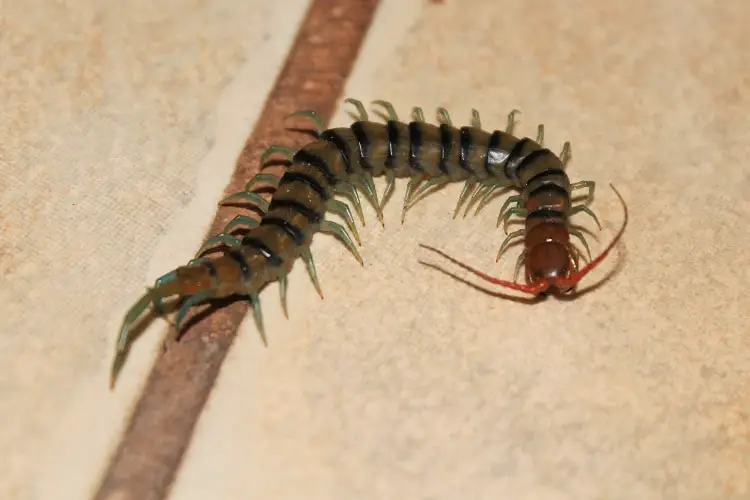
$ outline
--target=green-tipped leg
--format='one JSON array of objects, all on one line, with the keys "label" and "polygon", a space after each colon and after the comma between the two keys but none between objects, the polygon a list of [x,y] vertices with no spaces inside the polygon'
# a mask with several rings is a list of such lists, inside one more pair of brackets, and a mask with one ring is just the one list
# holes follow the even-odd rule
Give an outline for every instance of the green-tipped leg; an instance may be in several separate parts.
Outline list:
[{"label": "green-tipped leg", "polygon": [[321,223],[320,228],[321,232],[331,234],[338,238],[349,250],[355,257],[361,265],[363,265],[363,261],[359,252],[346,231],[344,227],[334,222],[325,220]]},{"label": "green-tipped leg", "polygon": [[513,232],[507,236],[501,245],[496,257],[496,262],[498,262],[501,256],[510,244],[511,241],[516,238],[521,237],[525,234],[525,229],[520,229]]},{"label": "green-tipped leg", "polygon": [[412,111],[412,117],[415,121],[423,123],[425,122],[425,119],[423,111],[421,107],[414,107]]},{"label": "green-tipped leg", "polygon": [[350,199],[359,218],[362,225],[365,226],[365,221],[360,198],[354,185],[352,182],[343,182],[337,184],[335,189],[337,193],[346,196]]},{"label": "green-tipped leg", "polygon": [[386,204],[394,192],[396,179],[395,172],[392,168],[385,171],[386,182],[387,181],[385,190],[384,190],[380,205],[381,213]]},{"label": "green-tipped leg", "polygon": [[426,196],[426,192],[432,188],[438,188],[450,182],[450,178],[447,176],[441,176],[439,177],[434,177],[427,180],[411,197],[410,203],[407,209],[411,209],[422,197]]},{"label": "green-tipped leg", "polygon": [[584,205],[579,205],[572,208],[570,214],[571,216],[577,213],[582,212],[592,217],[597,225],[599,230],[601,230],[601,225],[598,218],[595,214],[588,206]]},{"label": "green-tipped leg", "polygon": [[377,216],[383,227],[385,227],[383,215],[372,176],[369,172],[365,172],[357,179],[355,179],[354,183],[361,187],[366,197],[371,203],[375,209]]},{"label": "green-tipped leg", "polygon": [[472,119],[471,123],[473,128],[481,129],[481,121],[479,113],[476,109],[472,109]]},{"label": "green-tipped leg", "polygon": [[537,133],[536,142],[541,146],[543,146],[544,136],[544,126],[545,125],[542,124],[538,125],[538,129]]},{"label": "green-tipped leg", "polygon": [[317,274],[313,258],[309,246],[301,251],[301,258],[305,263],[308,273],[313,284],[317,292],[322,299],[324,298],[320,284],[317,277]]},{"label": "green-tipped leg", "polygon": [[564,144],[559,157],[564,169],[571,158],[571,144],[568,140]]},{"label": "green-tipped leg", "polygon": [[[260,158],[261,165],[265,165],[267,161],[272,155],[277,154],[281,155],[287,160],[291,160],[294,154],[294,150],[288,147],[279,145],[272,145],[267,148]],[[269,174],[257,174],[260,175],[271,175]]]},{"label": "green-tipped leg", "polygon": [[349,228],[358,244],[361,246],[361,241],[349,207],[346,203],[332,198],[327,203],[327,210],[341,217],[345,222],[348,228]]},{"label": "green-tipped leg", "polygon": [[591,261],[591,254],[589,246],[584,236],[580,230],[572,228],[570,228],[569,233],[579,239],[585,249],[587,253],[588,261]]},{"label": "green-tipped leg", "polygon": [[410,207],[414,191],[414,190],[419,183],[421,183],[424,178],[423,174],[416,174],[412,175],[406,187],[403,206],[402,211],[401,224],[404,225],[405,217],[406,213]]},{"label": "green-tipped leg", "polygon": [[266,213],[270,204],[269,201],[264,198],[259,194],[255,192],[242,191],[233,194],[220,201],[219,205],[224,205],[232,203],[247,201],[253,203],[262,213]]},{"label": "green-tipped leg", "polygon": [[214,294],[212,290],[203,290],[195,294],[187,297],[186,297],[181,306],[178,312],[174,327],[179,331],[188,312],[191,308],[198,305],[203,302],[212,298]]},{"label": "green-tipped leg", "polygon": [[285,120],[293,118],[304,118],[309,120],[313,122],[317,135],[320,135],[324,130],[324,124],[322,118],[313,110],[302,110],[291,114],[287,116]]},{"label": "green-tipped leg", "polygon": [[513,109],[509,114],[507,120],[507,124],[505,132],[512,136],[516,121],[515,116],[522,113],[517,109]]},{"label": "green-tipped leg", "polygon": [[376,106],[380,106],[384,108],[387,114],[387,119],[390,121],[398,121],[397,114],[393,105],[391,102],[383,100],[374,100],[371,104]]},{"label": "green-tipped leg", "polygon": [[456,219],[462,205],[478,188],[481,188],[476,180],[472,179],[465,182],[465,183],[459,196],[454,212],[453,219]]},{"label": "green-tipped leg", "polygon": [[279,286],[280,298],[283,312],[286,318],[288,318],[287,298],[288,280],[288,276],[285,275],[279,279]]},{"label": "green-tipped leg", "polygon": [[441,107],[437,107],[437,117],[438,123],[444,124],[450,126],[452,126],[452,121],[448,112],[445,108]]},{"label": "green-tipped leg", "polygon": [[[475,217],[494,197],[496,192],[505,190],[509,186],[498,183],[488,187],[483,193],[474,213]],[[468,206],[467,211],[468,213]]]},{"label": "green-tipped leg", "polygon": [[346,98],[343,102],[354,105],[357,111],[358,115],[358,119],[361,121],[368,121],[369,117],[367,111],[365,107],[361,101],[353,98]]},{"label": "green-tipped leg", "polygon": [[115,354],[111,368],[110,375],[110,389],[114,388],[118,377],[124,365],[128,355],[130,347],[130,331],[133,326],[152,303],[156,296],[153,289],[149,288],[146,292],[125,314],[116,345]]},{"label": "green-tipped leg", "polygon": [[514,272],[514,281],[517,281],[519,273],[525,262],[526,254],[525,252],[521,252],[521,253],[517,259]]},{"label": "green-tipped leg", "polygon": [[506,211],[503,216],[498,219],[497,227],[499,227],[500,222],[504,222],[504,232],[508,235],[508,226],[510,218],[514,215],[519,217],[524,218],[528,215],[528,211],[523,207],[513,207]]},{"label": "green-tipped leg", "polygon": [[260,300],[260,296],[258,292],[249,292],[248,296],[252,307],[254,320],[261,336],[264,345],[268,347],[268,343],[265,331],[263,322],[261,305]]},{"label": "green-tipped leg", "polygon": [[583,204],[589,205],[593,200],[595,191],[595,187],[596,183],[593,181],[580,181],[570,185],[570,190],[571,192],[578,189],[587,189],[587,193],[584,199]]},{"label": "green-tipped leg", "polygon": [[208,239],[201,247],[196,254],[196,258],[201,257],[207,250],[214,248],[217,244],[231,248],[236,248],[241,246],[241,241],[230,234],[220,233]]},{"label": "green-tipped leg", "polygon": [[[501,222],[503,219],[507,220],[506,213],[509,209],[514,209],[523,208],[523,204],[524,200],[522,195],[515,195],[507,198],[500,210],[497,220],[496,227],[499,227]],[[515,205],[516,206],[511,208],[511,205]]]},{"label": "green-tipped leg", "polygon": [[244,226],[249,229],[253,229],[259,226],[259,222],[258,220],[246,215],[239,215],[234,218],[225,226],[223,230],[223,234],[229,234],[236,229]]}]

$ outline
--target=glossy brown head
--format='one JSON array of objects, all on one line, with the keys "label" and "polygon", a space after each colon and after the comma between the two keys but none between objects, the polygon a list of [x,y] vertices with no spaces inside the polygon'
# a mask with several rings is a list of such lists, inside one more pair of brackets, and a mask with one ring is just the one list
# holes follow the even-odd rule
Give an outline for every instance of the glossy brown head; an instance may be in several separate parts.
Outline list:
[{"label": "glossy brown head", "polygon": [[624,213],[624,221],[619,231],[610,243],[599,255],[580,270],[575,269],[575,260],[572,256],[573,249],[567,239],[562,240],[544,235],[540,232],[537,236],[542,237],[536,240],[527,233],[526,244],[526,284],[517,283],[492,277],[463,263],[439,250],[425,245],[421,246],[439,254],[479,277],[493,284],[530,294],[537,295],[545,293],[552,288],[565,292],[570,290],[591,271],[604,260],[623,235],[628,223],[628,210],[625,201],[616,189],[610,183],[610,186],[618,197],[623,207]]}]

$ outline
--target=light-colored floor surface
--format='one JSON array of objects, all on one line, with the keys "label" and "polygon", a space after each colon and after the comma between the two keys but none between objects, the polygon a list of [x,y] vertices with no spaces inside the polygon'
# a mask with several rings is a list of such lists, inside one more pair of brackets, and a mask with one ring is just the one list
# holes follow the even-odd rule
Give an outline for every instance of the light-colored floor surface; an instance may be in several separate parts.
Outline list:
[{"label": "light-colored floor surface", "polygon": [[[443,263],[417,246],[420,242],[436,245],[497,276],[512,277],[515,252],[493,263],[504,234],[493,226],[502,197],[476,217],[451,219],[460,186],[449,187],[420,201],[399,226],[401,183],[387,208],[385,231],[366,205],[367,224],[362,230],[364,269],[332,237],[318,236],[312,246],[326,298],[321,302],[299,264],[290,276],[290,320],[283,318],[275,284],[265,292],[264,313],[271,348],[264,349],[249,318],[226,361],[172,493],[171,499],[419,499],[750,498],[750,320],[748,236],[750,177],[750,4],[741,0],[622,0],[446,1],[441,4],[388,0],[383,2],[346,92],[362,100],[390,99],[405,119],[413,105],[422,105],[432,121],[435,106],[447,106],[455,124],[468,123],[471,108],[479,109],[485,128],[503,128],[510,108],[522,109],[516,133],[534,136],[538,122],[546,125],[545,143],[557,151],[565,140],[572,141],[571,179],[598,181],[594,208],[605,226],[591,251],[601,249],[622,222],[622,210],[607,183],[615,183],[628,202],[632,217],[622,245],[585,283],[592,284],[619,265],[619,272],[602,287],[576,300],[527,305],[490,296],[418,263],[418,259]],[[4,3],[0,52],[0,276],[0,499],[85,499],[98,480],[167,327],[156,321],[136,345],[115,393],[106,387],[114,340],[123,312],[154,278],[189,259],[202,240],[243,143],[262,106],[307,5],[303,0],[264,2],[127,2],[105,8],[93,1]],[[349,123],[343,107],[333,122]]]}]

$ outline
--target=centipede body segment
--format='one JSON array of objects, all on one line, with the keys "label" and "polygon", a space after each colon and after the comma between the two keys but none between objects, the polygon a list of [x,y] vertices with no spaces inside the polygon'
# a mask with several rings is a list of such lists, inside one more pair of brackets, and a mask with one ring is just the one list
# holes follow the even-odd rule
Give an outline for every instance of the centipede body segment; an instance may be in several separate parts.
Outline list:
[{"label": "centipede body segment", "polygon": [[[554,289],[567,293],[605,257],[623,234],[627,221],[627,207],[615,189],[625,209],[625,222],[609,246],[592,261],[589,246],[580,230],[571,224],[571,216],[582,212],[600,223],[588,205],[593,199],[596,184],[592,181],[571,182],[565,170],[570,154],[570,144],[565,142],[559,155],[544,147],[544,127],[539,124],[535,140],[515,137],[513,131],[517,109],[509,114],[505,130],[483,131],[478,111],[473,110],[471,125],[456,128],[444,107],[437,110],[438,124],[426,123],[422,109],[414,107],[410,123],[401,122],[389,101],[374,101],[385,112],[386,123],[371,122],[365,106],[359,100],[347,99],[360,116],[351,126],[326,129],[313,111],[301,111],[291,116],[309,119],[315,127],[316,139],[295,152],[281,145],[271,146],[262,156],[263,163],[273,156],[285,157],[289,165],[281,177],[263,171],[251,179],[242,191],[229,196],[219,204],[249,203],[262,214],[260,221],[248,215],[237,215],[220,233],[208,239],[193,260],[159,278],[126,314],[118,340],[111,382],[115,381],[129,348],[131,328],[150,307],[161,314],[165,298],[181,300],[175,326],[179,328],[191,308],[204,302],[235,295],[248,296],[261,337],[266,341],[261,310],[260,291],[268,283],[278,280],[282,303],[286,312],[287,277],[296,259],[301,258],[318,293],[323,296],[310,248],[313,236],[320,232],[336,236],[362,264],[357,246],[360,242],[351,207],[364,225],[360,193],[374,206],[380,222],[384,225],[382,208],[392,195],[397,178],[408,178],[403,203],[401,223],[412,206],[430,191],[448,183],[464,182],[454,213],[454,219],[464,207],[464,217],[472,208],[477,214],[501,189],[516,188],[519,193],[506,199],[496,222],[506,227],[513,216],[523,218],[523,227],[509,234],[500,245],[497,260],[514,241],[524,242],[516,267],[516,275],[524,268],[525,284],[494,278],[461,263],[435,248],[422,244],[494,284],[534,295]],[[386,186],[380,201],[372,178],[384,175]],[[274,187],[270,201],[255,191],[262,185]],[[582,202],[574,205],[572,194],[578,190],[586,193]],[[327,218],[329,212],[340,216],[344,225]],[[585,267],[579,268],[580,259],[589,259]],[[573,243],[577,241],[586,253]]]}]

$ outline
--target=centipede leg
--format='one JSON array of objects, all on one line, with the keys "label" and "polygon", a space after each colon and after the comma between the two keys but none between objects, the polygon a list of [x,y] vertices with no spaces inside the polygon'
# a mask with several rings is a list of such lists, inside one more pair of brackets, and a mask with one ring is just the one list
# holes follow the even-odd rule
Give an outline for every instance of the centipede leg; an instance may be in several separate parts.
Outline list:
[{"label": "centipede leg", "polygon": [[[497,183],[487,187],[487,189],[480,195],[478,192],[477,195],[479,202],[474,213],[475,216],[489,203],[494,196],[497,191],[502,191],[508,188],[510,186],[499,183]],[[473,199],[470,204],[474,202]],[[467,210],[468,213],[468,207]]]},{"label": "centipede leg", "polygon": [[498,227],[501,220],[504,224],[504,230],[507,235],[508,233],[508,226],[510,217],[514,215],[519,217],[524,218],[528,215],[528,211],[522,207],[514,207],[505,212],[502,218],[498,220]]},{"label": "centipede leg", "polygon": [[252,307],[254,320],[261,336],[263,342],[266,347],[268,344],[263,322],[262,312],[260,300],[260,294],[257,292],[249,292],[248,297]]},{"label": "centipede leg", "polygon": [[444,124],[450,126],[452,126],[452,121],[450,117],[449,113],[446,109],[442,107],[438,107],[437,110],[437,118],[439,123]]},{"label": "centipede leg", "polygon": [[352,253],[361,265],[363,265],[362,257],[346,231],[341,225],[331,221],[322,221],[320,228],[320,232],[331,234],[338,238]]},{"label": "centipede leg", "polygon": [[510,244],[513,239],[521,237],[525,234],[525,229],[520,229],[513,232],[506,237],[501,245],[496,257],[496,262],[498,262],[501,256]]},{"label": "centipede leg", "polygon": [[465,181],[465,183],[458,199],[454,212],[453,219],[456,218],[462,205],[477,189],[481,187],[476,180],[471,180]]},{"label": "centipede leg", "polygon": [[222,245],[231,248],[236,248],[241,246],[241,242],[235,237],[230,234],[220,233],[208,239],[200,248],[196,254],[196,257],[200,257],[207,251],[217,245]]},{"label": "centipede leg", "polygon": [[480,116],[478,110],[474,109],[472,109],[472,115],[471,126],[478,129],[481,129],[481,121]]},{"label": "centipede leg", "polygon": [[404,201],[402,209],[402,214],[401,221],[402,225],[404,224],[406,212],[409,210],[412,198],[416,187],[424,178],[422,174],[416,174],[412,175],[406,187],[405,192]]},{"label": "centipede leg", "polygon": [[571,155],[571,144],[569,141],[565,141],[559,157],[564,169],[566,166],[570,159]]},{"label": "centipede leg", "polygon": [[415,121],[420,122],[425,122],[425,119],[423,111],[421,107],[414,107],[412,111],[412,117]]},{"label": "centipede leg", "polygon": [[279,286],[280,298],[282,307],[285,317],[289,317],[288,313],[287,302],[288,278],[289,277],[285,275],[279,279]]},{"label": "centipede leg", "polygon": [[320,284],[318,280],[317,274],[312,254],[308,246],[301,251],[300,255],[306,266],[307,271],[314,286],[317,292],[322,300],[324,298]]},{"label": "centipede leg", "polygon": [[298,111],[287,116],[285,119],[286,120],[293,118],[303,118],[313,122],[315,126],[316,136],[318,136],[324,131],[325,127],[322,118],[313,110],[301,110],[303,111]]},{"label": "centipede leg", "polygon": [[253,203],[264,215],[267,212],[270,202],[259,194],[252,191],[242,191],[230,195],[218,203],[220,206],[238,202],[243,202],[245,201]]},{"label": "centipede leg", "polygon": [[526,252],[522,252],[517,259],[514,272],[514,281],[517,281],[519,273],[525,262],[526,254]]},{"label": "centipede leg", "polygon": [[365,221],[361,203],[361,201],[353,183],[349,182],[344,182],[337,184],[335,188],[337,193],[348,197],[351,201],[358,216],[363,226],[365,226]]},{"label": "centipede leg", "polygon": [[343,102],[354,105],[356,109],[358,114],[357,118],[361,121],[368,121],[369,117],[366,109],[363,103],[359,100],[352,98],[346,98]]},{"label": "centipede leg", "polygon": [[176,329],[179,330],[188,312],[192,307],[196,306],[205,301],[213,298],[213,290],[203,290],[193,295],[187,297],[183,302],[178,312],[175,324]]},{"label": "centipede leg", "polygon": [[588,204],[592,202],[594,197],[595,187],[596,183],[593,181],[580,181],[570,185],[570,189],[571,191],[579,189],[587,189],[587,193],[584,199],[583,203]]},{"label": "centipede leg", "polygon": [[541,146],[543,145],[544,137],[544,126],[543,124],[539,124],[537,133],[536,142]]},{"label": "centipede leg", "polygon": [[[177,272],[173,270],[156,279],[154,283],[154,289],[158,289],[162,286],[177,279]],[[163,316],[164,312],[162,298],[158,296],[154,296],[152,302],[152,306],[155,313],[159,316]]]},{"label": "centipede leg", "polygon": [[[500,210],[497,220],[496,228],[498,227],[503,219],[508,219],[505,217],[507,209],[515,209],[523,207],[524,200],[522,195],[515,195],[507,198]],[[511,205],[515,205],[515,207],[511,208]]]},{"label": "centipede leg", "polygon": [[385,205],[392,195],[395,188],[396,177],[394,170],[390,169],[385,171],[386,180],[387,182],[385,190],[384,190],[380,205],[381,213]]},{"label": "centipede leg", "polygon": [[223,230],[223,234],[232,234],[230,233],[239,227],[246,226],[249,230],[259,226],[259,222],[258,220],[246,215],[237,215],[225,226]]},{"label": "centipede leg", "polygon": [[377,216],[383,227],[385,227],[383,215],[372,176],[369,172],[366,172],[353,182],[362,188],[363,192],[375,209]]},{"label": "centipede leg", "polygon": [[[260,161],[261,165],[265,165],[265,164],[270,157],[275,154],[278,154],[282,156],[287,160],[291,160],[294,154],[294,150],[288,147],[280,145],[272,145],[267,148],[261,156]],[[265,175],[263,174],[259,174],[255,176],[257,177],[259,175]]]},{"label": "centipede leg", "polygon": [[507,120],[507,124],[505,132],[510,135],[513,135],[513,132],[516,120],[515,121],[515,117],[517,114],[521,114],[521,111],[517,109],[513,109],[509,114]]},{"label": "centipede leg", "polygon": [[370,104],[383,107],[386,111],[387,115],[387,119],[391,121],[398,121],[397,114],[393,105],[391,102],[383,100],[375,100]]},{"label": "centipede leg", "polygon": [[349,207],[343,201],[332,199],[327,202],[327,210],[342,217],[359,245],[361,246],[361,241]]},{"label": "centipede leg", "polygon": [[[588,260],[591,261],[591,254],[589,246],[583,234],[580,230],[573,228],[569,228],[569,234],[578,238],[586,250],[588,256]],[[577,249],[575,246],[572,247]]]},{"label": "centipede leg", "polygon": [[600,231],[601,229],[601,225],[598,218],[595,214],[588,206],[584,205],[579,205],[572,208],[570,212],[571,217],[577,213],[582,212],[588,215],[593,218],[597,225]]},{"label": "centipede leg", "polygon": [[434,177],[429,179],[420,187],[418,191],[414,193],[411,199],[408,209],[411,209],[420,199],[426,195],[425,193],[432,188],[438,188],[450,182],[450,178],[446,176],[442,176],[440,177]]}]

